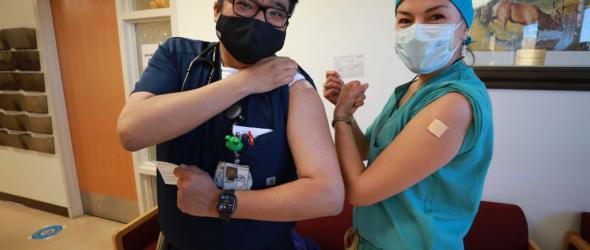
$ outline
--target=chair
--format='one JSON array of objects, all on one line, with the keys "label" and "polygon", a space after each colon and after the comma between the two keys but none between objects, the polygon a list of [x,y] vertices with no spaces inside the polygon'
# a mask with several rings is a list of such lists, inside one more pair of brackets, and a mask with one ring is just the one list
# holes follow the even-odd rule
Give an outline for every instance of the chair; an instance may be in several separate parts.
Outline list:
[{"label": "chair", "polygon": [[566,238],[564,244],[564,250],[590,250],[590,212],[586,212],[581,214],[581,230],[578,234],[578,232],[571,231],[566,234]]},{"label": "chair", "polygon": [[472,226],[464,239],[464,246],[466,250],[495,250],[499,249],[506,250],[538,250],[539,248],[535,243],[529,240],[527,220],[522,209],[516,205],[482,201],[478,212]]},{"label": "chair", "polygon": [[[465,249],[484,250],[490,249],[496,250],[500,249],[505,250],[537,250],[539,249],[534,242],[530,241],[528,235],[528,226],[524,213],[521,208],[515,205],[482,201],[478,213],[470,230],[464,240]],[[349,205],[345,205],[344,211],[337,216],[310,220],[299,222],[296,229],[299,234],[314,241],[323,249],[343,249],[343,239],[345,231],[352,225],[352,209]]]},{"label": "chair", "polygon": [[128,223],[127,225],[113,235],[114,250],[155,250],[158,242],[160,229],[159,231],[158,209],[156,207],[145,214]]},{"label": "chair", "polygon": [[[352,226],[352,207],[346,204],[342,213],[337,216],[322,218],[299,222],[297,224],[297,231],[303,234],[307,239],[311,239],[324,249],[343,249],[343,237],[346,230]],[[159,232],[158,215],[158,211],[155,207],[154,209],[129,223],[119,231],[114,234],[113,239],[115,250],[155,250],[157,245]]]},{"label": "chair", "polygon": [[[464,240],[465,249],[484,250],[490,249],[515,250],[539,250],[535,243],[528,239],[528,227],[525,215],[521,208],[515,205],[482,201],[474,222]],[[352,226],[352,206],[345,204],[343,211],[340,215],[303,221],[297,223],[296,229],[299,234],[315,242],[323,249],[343,249],[343,239],[345,231]],[[129,223],[112,237],[116,250],[151,250],[156,249],[159,233],[158,210],[155,208],[144,215]],[[578,238],[590,236],[590,214],[586,213],[582,215],[583,220],[581,234],[571,234],[580,236],[574,240],[572,244],[579,248],[572,249],[586,250],[590,249],[578,247]],[[585,240],[586,247],[589,244]]]},{"label": "chair", "polygon": [[352,225],[352,207],[347,203],[345,203],[342,213],[336,216],[307,220],[298,222],[296,226],[296,231],[302,236],[315,242],[320,248],[325,250],[338,249],[344,249],[344,234]]}]

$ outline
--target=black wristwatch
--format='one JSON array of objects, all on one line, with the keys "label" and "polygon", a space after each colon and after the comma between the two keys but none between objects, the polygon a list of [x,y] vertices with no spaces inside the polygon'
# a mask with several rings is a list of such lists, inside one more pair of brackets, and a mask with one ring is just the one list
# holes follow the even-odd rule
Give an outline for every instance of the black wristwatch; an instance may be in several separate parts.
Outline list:
[{"label": "black wristwatch", "polygon": [[221,194],[219,198],[217,208],[219,215],[220,220],[225,224],[229,223],[230,221],[231,216],[235,211],[237,207],[237,198],[234,190],[224,190]]}]

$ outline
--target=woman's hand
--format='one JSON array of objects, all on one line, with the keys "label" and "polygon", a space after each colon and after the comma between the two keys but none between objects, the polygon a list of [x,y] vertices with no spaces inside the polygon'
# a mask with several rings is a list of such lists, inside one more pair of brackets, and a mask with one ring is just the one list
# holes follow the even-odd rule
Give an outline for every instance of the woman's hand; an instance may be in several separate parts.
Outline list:
[{"label": "woman's hand", "polygon": [[359,107],[363,106],[366,98],[365,93],[369,86],[368,83],[362,84],[358,81],[353,81],[343,86],[334,111],[334,116],[352,116]]},{"label": "woman's hand", "polygon": [[330,102],[335,105],[337,104],[339,96],[340,96],[344,82],[343,82],[339,73],[333,70],[330,70],[326,72],[326,80],[323,87],[323,96]]}]

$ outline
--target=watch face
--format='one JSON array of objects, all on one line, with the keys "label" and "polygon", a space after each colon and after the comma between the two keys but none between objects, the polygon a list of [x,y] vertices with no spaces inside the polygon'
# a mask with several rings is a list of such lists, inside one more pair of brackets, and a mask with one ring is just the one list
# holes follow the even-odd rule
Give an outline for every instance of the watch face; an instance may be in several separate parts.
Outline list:
[{"label": "watch face", "polygon": [[236,202],[235,196],[231,195],[223,194],[220,197],[220,201],[218,207],[218,211],[224,213],[233,213],[235,208]]}]

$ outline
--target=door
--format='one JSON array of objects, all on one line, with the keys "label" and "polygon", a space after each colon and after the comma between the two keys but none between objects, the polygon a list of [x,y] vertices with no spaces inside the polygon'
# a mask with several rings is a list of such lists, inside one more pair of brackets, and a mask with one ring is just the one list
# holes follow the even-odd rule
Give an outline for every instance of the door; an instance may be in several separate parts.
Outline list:
[{"label": "door", "polygon": [[81,194],[85,213],[118,221],[126,222],[138,216],[138,208],[131,154],[123,149],[119,142],[116,132],[117,116],[124,105],[125,101],[115,4],[114,0],[52,0],[51,4],[67,109]]}]

